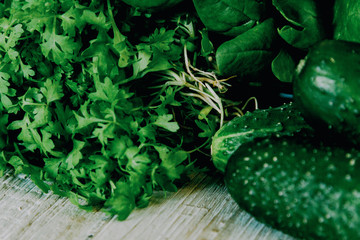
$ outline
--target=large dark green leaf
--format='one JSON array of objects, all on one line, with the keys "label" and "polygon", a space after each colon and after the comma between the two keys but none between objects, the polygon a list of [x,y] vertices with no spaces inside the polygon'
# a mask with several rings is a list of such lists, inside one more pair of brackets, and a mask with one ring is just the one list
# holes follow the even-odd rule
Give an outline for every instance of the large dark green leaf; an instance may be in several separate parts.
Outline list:
[{"label": "large dark green leaf", "polygon": [[356,0],[336,0],[334,7],[334,38],[340,40],[345,40],[349,41],[360,42],[360,1]]},{"label": "large dark green leaf", "polygon": [[262,69],[270,63],[274,55],[273,49],[276,38],[276,31],[273,19],[269,18],[260,24],[233,39],[223,43],[218,48],[216,52],[216,61],[221,75],[247,75],[258,71]]},{"label": "large dark green leaf", "polygon": [[288,43],[293,46],[297,48],[306,49],[310,47],[319,41],[325,38],[325,34],[324,29],[322,25],[318,7],[315,0],[272,0],[273,4],[283,17],[287,20],[288,24],[278,29],[279,35]]},{"label": "large dark green leaf", "polygon": [[179,3],[183,1],[184,0],[123,0],[123,2],[134,7],[137,7],[141,9],[148,10],[152,10],[163,9],[174,6]]},{"label": "large dark green leaf", "polygon": [[264,18],[266,10],[266,5],[264,0],[193,0],[196,10],[200,18],[203,23],[209,30],[231,36],[235,36],[244,32],[248,30],[254,26],[256,22]]}]

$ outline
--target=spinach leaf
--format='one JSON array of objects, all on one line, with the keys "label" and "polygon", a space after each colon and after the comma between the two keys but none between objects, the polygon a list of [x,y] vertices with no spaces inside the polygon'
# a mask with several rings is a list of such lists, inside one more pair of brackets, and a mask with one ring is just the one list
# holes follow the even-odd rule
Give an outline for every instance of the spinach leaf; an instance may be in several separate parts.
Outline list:
[{"label": "spinach leaf", "polygon": [[216,52],[216,59],[220,74],[225,75],[247,75],[261,70],[270,63],[274,55],[274,50],[277,37],[273,19],[269,18],[260,24],[231,40],[225,42],[219,46]]},{"label": "spinach leaf", "polygon": [[153,11],[166,9],[167,8],[172,7],[179,3],[183,1],[184,0],[121,0],[125,3],[134,7],[140,8],[142,10],[149,10]]},{"label": "spinach leaf", "polygon": [[336,0],[334,4],[334,39],[341,40],[345,40],[349,41],[360,42],[360,15],[359,11],[360,7],[360,1],[354,0]]},{"label": "spinach leaf", "polygon": [[297,64],[293,56],[284,48],[282,48],[272,62],[271,65],[272,72],[276,78],[283,82],[292,82],[292,77]]},{"label": "spinach leaf", "polygon": [[262,0],[215,0],[193,0],[194,5],[199,16],[204,25],[210,30],[226,35],[232,36],[236,36],[250,29],[256,25],[257,21],[264,19],[266,11],[266,1]]},{"label": "spinach leaf", "polygon": [[275,7],[286,20],[289,23],[279,29],[278,30],[279,35],[289,44],[297,48],[306,49],[310,47],[317,42],[324,39],[325,35],[316,1],[312,0],[304,0],[300,1],[296,0],[273,0],[272,2]]}]

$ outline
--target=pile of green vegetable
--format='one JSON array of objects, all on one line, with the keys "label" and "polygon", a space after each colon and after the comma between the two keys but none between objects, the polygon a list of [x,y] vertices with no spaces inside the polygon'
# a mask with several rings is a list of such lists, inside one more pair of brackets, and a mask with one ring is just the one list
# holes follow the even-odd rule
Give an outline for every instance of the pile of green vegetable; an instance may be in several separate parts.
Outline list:
[{"label": "pile of green vegetable", "polygon": [[[324,3],[313,0],[150,0],[6,0],[0,2],[0,170],[3,174],[9,167],[16,174],[25,174],[45,192],[50,191],[69,198],[76,205],[86,210],[100,209],[125,220],[136,207],[147,207],[154,191],[175,191],[195,173],[201,171],[216,171],[224,176],[229,191],[239,205],[261,220],[292,235],[306,238],[349,239],[360,236],[357,226],[360,215],[351,213],[359,207],[355,198],[358,191],[356,174],[360,131],[357,121],[360,109],[358,89],[360,89],[359,2],[336,0]],[[309,199],[314,191],[317,203]],[[351,147],[339,146],[337,139]],[[310,212],[302,211],[305,203]]]},{"label": "pile of green vegetable", "polygon": [[[359,123],[360,115],[360,51],[359,26],[360,14],[358,1],[346,1],[336,0],[325,9],[332,12],[325,18],[319,7],[317,11],[306,11],[320,4],[312,1],[306,1],[293,4],[298,10],[289,12],[294,17],[302,19],[299,13],[303,10],[312,15],[304,19],[304,26],[286,26],[278,29],[278,34],[294,48],[298,47],[307,53],[295,61],[294,55],[281,49],[271,64],[274,75],[281,79],[288,79],[292,84],[293,102],[282,106],[249,112],[243,116],[232,120],[217,131],[212,142],[212,159],[216,167],[224,173],[225,182],[231,195],[240,206],[261,221],[275,228],[302,239],[360,239],[360,207],[359,197],[360,189],[360,153],[359,149],[360,133]],[[278,10],[290,10],[272,1]]]},{"label": "pile of green vegetable", "polygon": [[[16,174],[22,173],[27,175],[45,192],[50,190],[57,194],[68,197],[74,203],[85,209],[101,209],[112,214],[117,214],[120,219],[125,219],[135,207],[145,207],[149,202],[154,190],[175,191],[178,185],[187,180],[190,174],[204,168],[203,164],[193,164],[207,152],[212,136],[219,124],[220,118],[217,112],[208,110],[221,104],[216,98],[220,98],[209,85],[218,82],[214,74],[207,75],[196,69],[185,72],[185,68],[195,67],[185,60],[184,51],[199,40],[199,32],[195,30],[196,20],[194,16],[180,10],[170,16],[150,15],[119,1],[37,1],[6,1],[1,4],[0,26],[1,170],[12,167]],[[202,50],[191,55],[205,62]],[[209,82],[201,82],[200,76]]]}]

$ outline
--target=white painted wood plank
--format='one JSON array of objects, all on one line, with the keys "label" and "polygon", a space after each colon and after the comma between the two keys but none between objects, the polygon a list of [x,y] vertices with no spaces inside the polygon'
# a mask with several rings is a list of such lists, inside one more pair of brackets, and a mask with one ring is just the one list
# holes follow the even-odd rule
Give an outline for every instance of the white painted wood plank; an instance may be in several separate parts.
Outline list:
[{"label": "white painted wood plank", "polygon": [[21,178],[6,174],[0,181],[0,240],[26,239],[33,240],[70,240],[74,239],[87,240],[116,240],[120,239],[153,240],[176,239],[217,240],[235,239],[244,240],[276,240],[280,239],[289,240],[293,239],[258,222],[248,214],[240,209],[227,192],[225,187],[220,177],[210,177],[200,174],[194,177],[192,181],[175,193],[169,194],[165,199],[162,193],[156,193],[148,207],[143,209],[137,209],[124,221],[120,221],[101,212],[86,212],[71,204],[69,200],[49,193],[43,193],[28,179]]}]

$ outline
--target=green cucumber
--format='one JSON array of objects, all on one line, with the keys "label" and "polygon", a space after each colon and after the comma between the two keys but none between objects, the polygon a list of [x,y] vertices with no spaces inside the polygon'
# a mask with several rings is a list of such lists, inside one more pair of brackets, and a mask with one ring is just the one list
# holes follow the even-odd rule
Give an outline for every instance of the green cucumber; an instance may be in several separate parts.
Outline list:
[{"label": "green cucumber", "polygon": [[315,46],[311,49],[306,57],[299,65],[295,74],[293,85],[294,102],[303,114],[305,119],[315,128],[322,132],[323,135],[342,135],[343,139],[347,139],[356,144],[360,143],[360,126],[359,122],[360,116],[360,43],[351,42],[339,40],[325,40]]},{"label": "green cucumber", "polygon": [[293,103],[287,103],[278,107],[263,109],[258,109],[251,112],[247,112],[244,116],[234,118],[217,131],[212,139],[211,152],[212,159],[214,166],[222,172],[224,172],[228,159],[239,146],[258,137],[265,137],[275,133],[282,135],[289,135],[302,129],[306,128],[310,128],[304,120],[297,109],[293,105]]},{"label": "green cucumber", "polygon": [[240,207],[251,214],[260,221],[265,223],[272,227],[295,237],[305,239],[348,240],[360,239],[360,152],[354,148],[346,148],[335,144],[331,145],[311,136],[297,133],[293,136],[284,136],[280,137],[274,136],[247,143],[235,151],[230,158],[225,173],[225,182],[230,194]]}]

